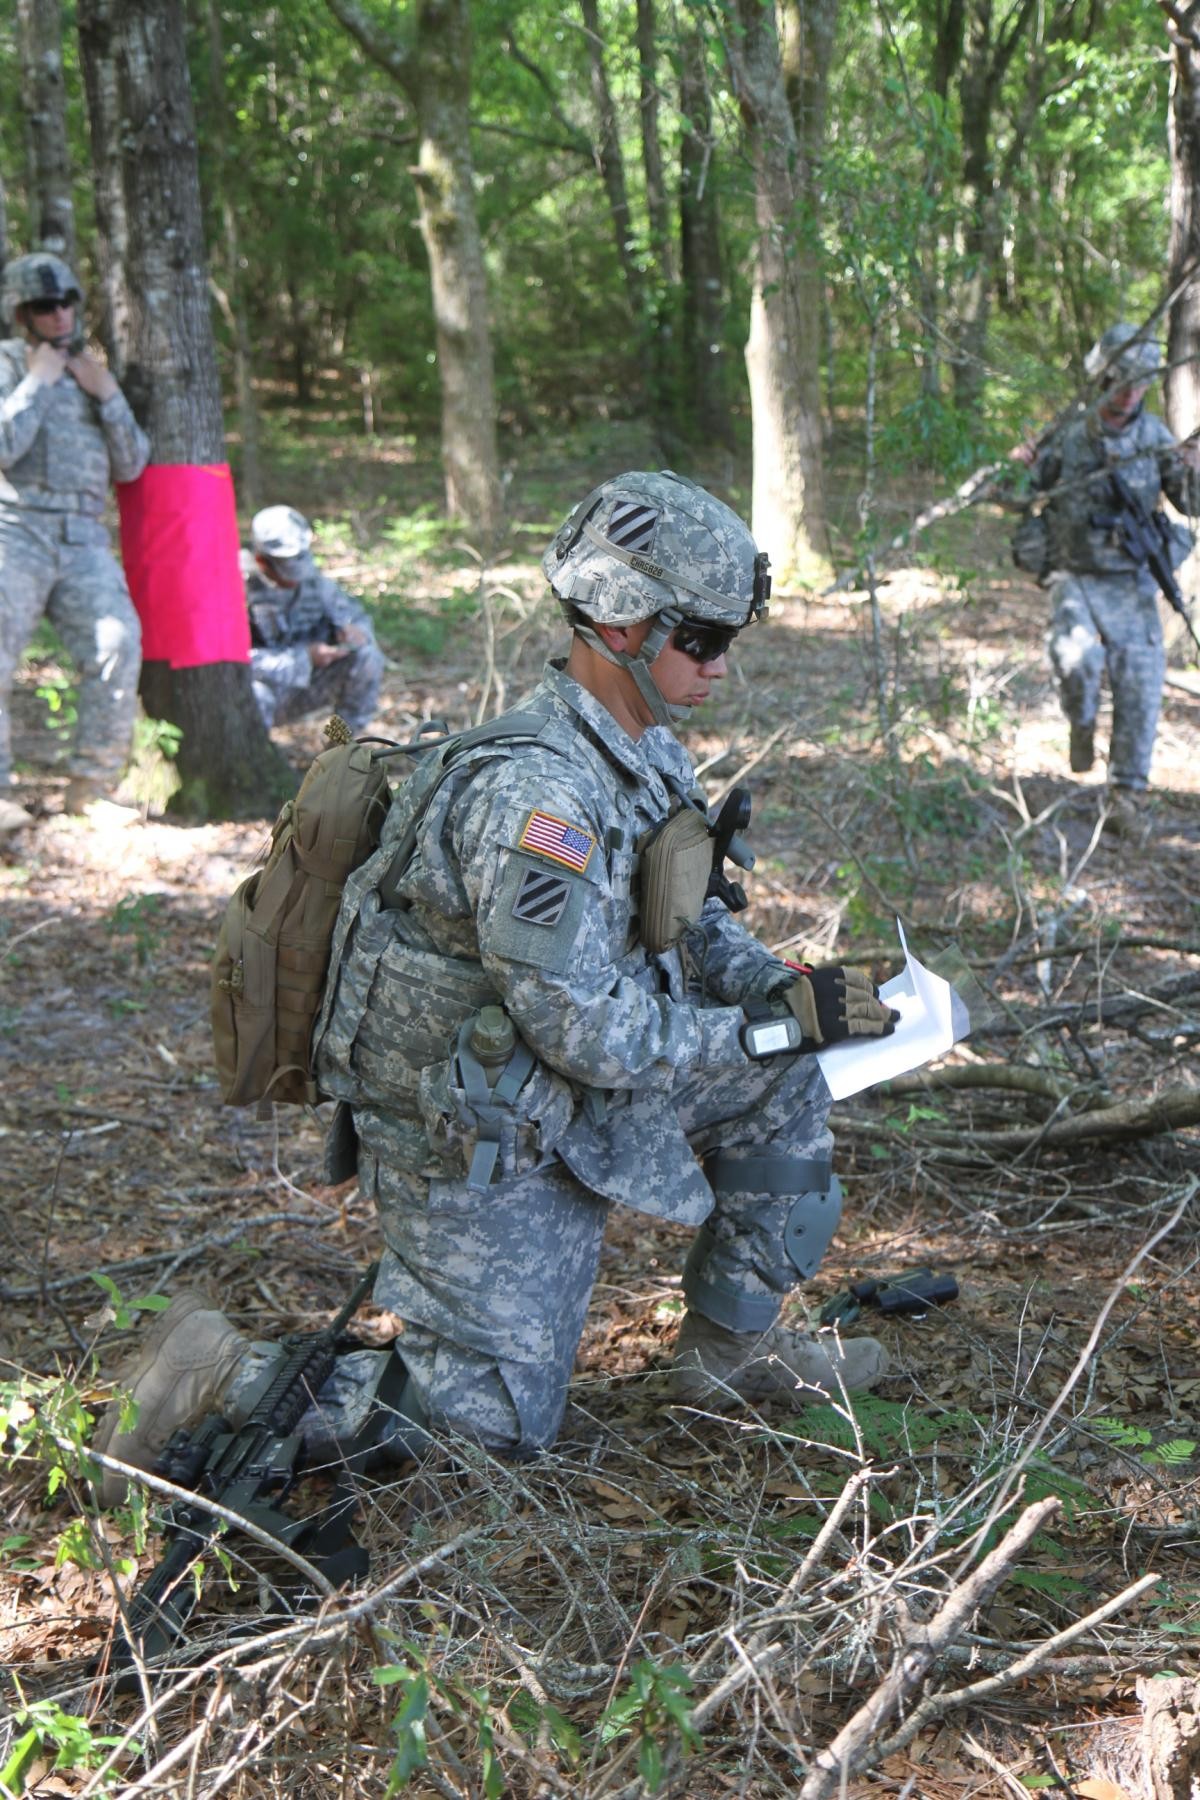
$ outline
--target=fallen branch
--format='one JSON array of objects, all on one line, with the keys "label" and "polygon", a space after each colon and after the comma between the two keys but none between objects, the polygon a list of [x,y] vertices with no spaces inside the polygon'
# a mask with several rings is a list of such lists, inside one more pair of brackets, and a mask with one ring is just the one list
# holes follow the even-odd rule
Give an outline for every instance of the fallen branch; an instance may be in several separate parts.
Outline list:
[{"label": "fallen branch", "polygon": [[922,1133],[922,1145],[943,1146],[967,1154],[975,1150],[988,1157],[1028,1148],[1036,1142],[1059,1147],[1089,1141],[1110,1141],[1151,1136],[1200,1124],[1200,1088],[1176,1083],[1148,1100],[1134,1099],[1065,1117],[1049,1124],[1020,1130]]},{"label": "fallen branch", "polygon": [[1028,1065],[975,1063],[971,1064],[949,1064],[900,1076],[879,1084],[875,1091],[886,1097],[896,1097],[929,1092],[935,1089],[985,1089],[1021,1092],[1056,1102],[1078,1098],[1084,1104],[1098,1104],[1086,1089],[1079,1089],[1046,1071]]},{"label": "fallen branch", "polygon": [[1034,1031],[1045,1031],[1064,1026],[1094,1025],[1119,1023],[1148,1011],[1171,1008],[1176,1001],[1200,991],[1200,973],[1189,972],[1172,978],[1142,993],[1116,994],[1110,997],[1098,997],[1083,1004],[1047,1013],[1017,1014],[1011,1018],[999,1018],[981,1025],[972,1035],[974,1039],[1019,1035]]},{"label": "fallen branch", "polygon": [[1054,1653],[1124,1608],[1163,1579],[1158,1573],[1150,1573],[1143,1576],[1080,1620],[1059,1632],[1001,1671],[957,1690],[929,1695],[915,1708],[900,1731],[878,1745],[877,1759],[881,1760],[905,1747],[927,1723],[960,1706],[987,1698],[1043,1668]]},{"label": "fallen branch", "polygon": [[1032,1540],[1062,1506],[1056,1495],[1030,1505],[973,1573],[953,1589],[928,1625],[912,1625],[912,1636],[877,1689],[830,1742],[813,1756],[797,1800],[823,1800],[840,1790],[846,1779],[879,1756],[871,1747],[889,1716],[918,1688],[940,1653],[962,1635],[975,1612],[987,1603]]}]

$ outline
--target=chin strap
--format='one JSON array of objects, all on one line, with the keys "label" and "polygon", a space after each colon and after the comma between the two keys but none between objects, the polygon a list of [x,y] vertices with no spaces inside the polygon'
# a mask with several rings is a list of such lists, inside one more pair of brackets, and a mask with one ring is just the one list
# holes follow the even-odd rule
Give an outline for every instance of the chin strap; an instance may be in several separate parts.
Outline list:
[{"label": "chin strap", "polygon": [[651,667],[675,627],[681,622],[683,615],[680,610],[669,606],[654,617],[644,642],[635,655],[611,649],[594,629],[577,615],[570,615],[573,631],[606,660],[629,673],[656,723],[669,728],[689,715],[686,707],[671,707],[663,697],[653,679]]}]

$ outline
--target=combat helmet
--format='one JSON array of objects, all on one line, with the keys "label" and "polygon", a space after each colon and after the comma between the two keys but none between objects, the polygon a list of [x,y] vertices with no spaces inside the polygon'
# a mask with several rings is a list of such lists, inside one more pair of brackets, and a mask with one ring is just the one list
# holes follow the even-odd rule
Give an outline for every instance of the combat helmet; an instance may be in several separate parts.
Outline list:
[{"label": "combat helmet", "polygon": [[1157,341],[1147,335],[1146,329],[1127,321],[1120,321],[1109,327],[1086,354],[1084,361],[1084,372],[1089,381],[1099,381],[1106,387],[1149,383],[1161,370],[1161,352]]},{"label": "combat helmet", "polygon": [[[661,697],[649,669],[674,629],[690,620],[699,626],[727,627],[731,635],[766,614],[770,589],[769,558],[757,549],[748,528],[729,507],[689,480],[666,469],[658,473],[631,471],[600,484],[573,510],[545,552],[542,568],[574,631],[607,660],[629,670],[657,722],[669,725],[677,714]],[[612,650],[592,627],[599,625],[627,626],[649,619],[654,622],[637,654]]]},{"label": "combat helmet", "polygon": [[255,554],[268,560],[285,581],[298,581],[311,567],[310,547],[314,536],[310,523],[297,509],[284,505],[275,505],[259,511],[251,522],[251,543]]},{"label": "combat helmet", "polygon": [[10,317],[14,316],[18,307],[36,300],[55,300],[79,308],[84,300],[81,285],[68,263],[46,250],[15,257],[4,268],[4,305]]}]

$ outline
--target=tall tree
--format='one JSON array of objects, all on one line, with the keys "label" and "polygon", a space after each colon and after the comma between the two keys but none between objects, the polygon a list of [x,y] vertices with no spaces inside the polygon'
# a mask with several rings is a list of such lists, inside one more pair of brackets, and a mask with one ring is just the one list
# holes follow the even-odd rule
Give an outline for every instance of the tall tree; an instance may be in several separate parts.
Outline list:
[{"label": "tall tree", "polygon": [[92,0],[79,8],[77,19],[92,146],[92,173],[98,243],[97,248],[99,303],[97,329],[118,382],[124,383],[126,351],[132,340],[133,324],[128,282],[129,238],[120,149],[121,112],[117,84],[116,46],[113,35],[113,0]]},{"label": "tall tree", "polygon": [[1177,295],[1170,312],[1168,330],[1167,414],[1171,427],[1182,438],[1200,424],[1200,232],[1200,7],[1195,0],[1185,6],[1159,0],[1171,45],[1172,64],[1168,134],[1171,162],[1170,211],[1169,290]]},{"label": "tall tree", "polygon": [[726,304],[712,112],[704,40],[697,26],[685,26],[679,44],[681,133],[679,194],[681,299],[681,374],[689,425],[700,440],[732,447],[733,435],[724,340]]},{"label": "tall tree", "polygon": [[730,67],[754,176],[756,222],[750,328],[746,351],[752,414],[753,446],[752,524],[755,537],[770,554],[783,584],[803,584],[823,579],[830,568],[821,443],[819,377],[821,269],[814,222],[805,201],[806,173],[785,86],[774,7],[757,0],[737,0],[737,24],[726,37]]},{"label": "tall tree", "polygon": [[[119,184],[127,233],[124,287],[130,298],[127,332],[115,358],[127,396],[151,437],[153,465],[224,465],[224,437],[204,251],[195,134],[180,0],[79,0],[80,39],[85,66],[104,54],[114,65],[102,81],[94,69],[88,86],[111,96],[112,112],[92,112],[94,156],[106,190]],[[182,784],[178,804],[208,817],[260,816],[295,788],[294,775],[262,727],[246,662],[216,661],[178,669],[156,660],[143,665],[142,696],[148,712],[177,726],[182,734],[177,762]],[[185,603],[201,612],[208,602],[203,570],[197,567]],[[115,124],[116,142],[104,135]]]},{"label": "tall tree", "polygon": [[241,445],[241,486],[243,503],[250,512],[256,512],[263,504],[258,441],[258,416],[252,377],[252,355],[241,268],[238,225],[229,180],[229,153],[224,76],[225,61],[219,0],[207,0],[211,96],[213,105],[212,136],[216,151],[224,265],[224,288],[213,287],[232,339]]},{"label": "tall tree", "polygon": [[35,214],[32,235],[37,247],[57,253],[73,264],[75,256],[75,226],[65,114],[61,8],[59,0],[17,0],[18,31],[22,72],[22,101],[25,111],[30,170],[31,211]]},{"label": "tall tree", "polygon": [[408,97],[418,120],[419,142],[415,174],[422,236],[428,255],[435,316],[442,401],[442,454],[448,512],[463,519],[488,550],[500,526],[502,512],[493,363],[485,272],[476,211],[470,139],[471,46],[469,0],[416,0],[405,17],[387,28],[355,0],[328,0],[329,8],[373,60],[397,82]]},{"label": "tall tree", "polygon": [[637,0],[636,31],[639,65],[639,102],[643,165],[646,187],[646,203],[650,229],[650,241],[659,283],[665,288],[674,280],[670,213],[659,127],[660,92],[656,10],[654,0]]},{"label": "tall tree", "polygon": [[617,255],[624,279],[627,300],[635,325],[642,326],[646,313],[645,282],[636,253],[636,239],[628,195],[618,113],[610,85],[604,53],[605,47],[597,0],[579,0],[587,48],[591,90],[596,129],[595,148],[596,163],[606,192]]}]

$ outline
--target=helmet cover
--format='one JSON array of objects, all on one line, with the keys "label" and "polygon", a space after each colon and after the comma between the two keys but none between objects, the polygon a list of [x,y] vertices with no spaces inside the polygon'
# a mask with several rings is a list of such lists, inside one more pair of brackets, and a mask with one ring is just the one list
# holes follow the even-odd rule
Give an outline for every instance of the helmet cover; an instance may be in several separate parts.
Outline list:
[{"label": "helmet cover", "polygon": [[692,482],[669,471],[631,472],[602,483],[574,509],[547,550],[541,566],[558,600],[593,624],[630,625],[668,611],[697,620],[739,629],[764,612],[769,589],[766,558],[758,553],[748,527],[729,507]]},{"label": "helmet cover", "polygon": [[1161,369],[1161,354],[1159,344],[1148,336],[1145,329],[1127,321],[1121,321],[1108,328],[1091,348],[1084,359],[1084,372],[1089,381],[1099,381],[1105,387],[1148,384]]},{"label": "helmet cover", "polygon": [[55,300],[78,307],[82,305],[83,295],[81,285],[68,264],[61,258],[46,250],[15,257],[4,268],[4,302],[11,316],[19,306],[38,300]]},{"label": "helmet cover", "polygon": [[306,557],[312,544],[313,532],[308,520],[297,509],[284,505],[277,505],[263,509],[255,515],[251,523],[251,543],[255,553],[279,563]]}]

